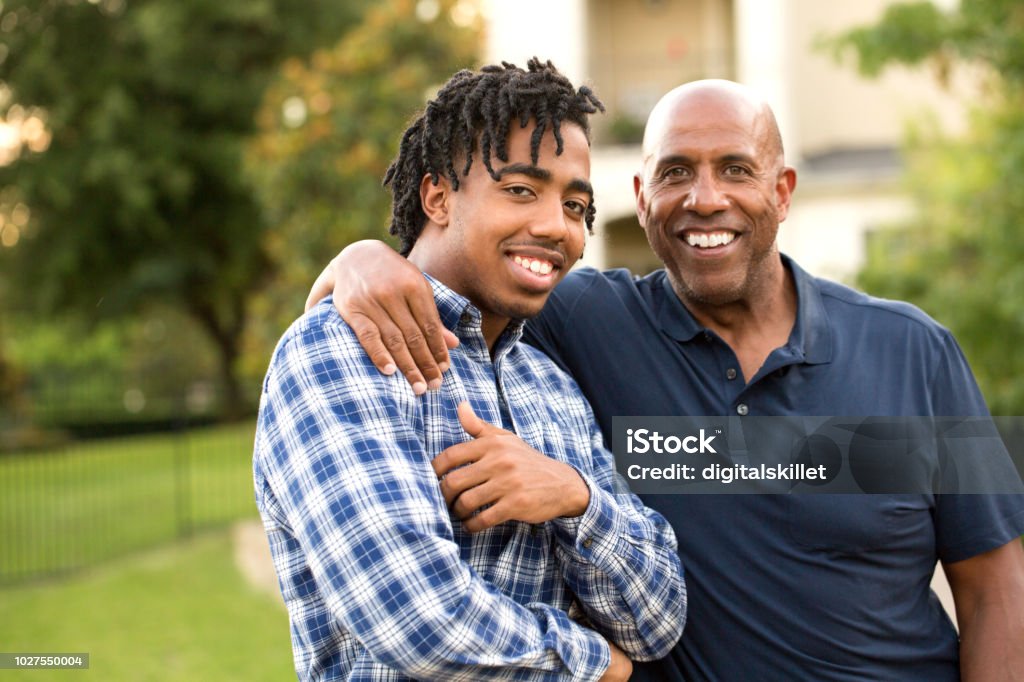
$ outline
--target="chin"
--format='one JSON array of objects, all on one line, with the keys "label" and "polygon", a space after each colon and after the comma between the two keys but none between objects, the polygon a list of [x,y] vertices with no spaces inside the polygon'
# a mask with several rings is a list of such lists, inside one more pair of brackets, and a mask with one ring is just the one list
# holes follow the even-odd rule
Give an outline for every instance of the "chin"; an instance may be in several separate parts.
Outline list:
[{"label": "chin", "polygon": [[507,301],[500,307],[500,314],[504,317],[515,320],[525,320],[534,317],[540,313],[547,298],[546,294],[538,301],[531,300],[529,301]]},{"label": "chin", "polygon": [[730,304],[743,299],[745,293],[743,283],[731,281],[724,282],[684,281],[683,288],[689,299],[705,305],[718,306]]}]

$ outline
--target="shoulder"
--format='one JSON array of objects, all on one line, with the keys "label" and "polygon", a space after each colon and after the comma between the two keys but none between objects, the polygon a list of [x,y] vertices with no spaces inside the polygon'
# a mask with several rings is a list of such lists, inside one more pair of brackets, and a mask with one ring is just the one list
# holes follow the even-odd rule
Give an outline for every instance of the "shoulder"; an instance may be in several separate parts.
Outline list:
[{"label": "shoulder", "polygon": [[580,310],[611,312],[617,308],[630,309],[650,301],[652,295],[660,289],[665,275],[662,269],[640,278],[624,268],[600,270],[590,267],[583,267],[571,271],[554,291],[549,300],[549,306],[565,313],[570,313]]},{"label": "shoulder", "polygon": [[952,337],[950,331],[921,309],[908,302],[875,297],[863,292],[833,281],[816,278],[814,280],[832,324],[839,327],[850,325],[868,325],[878,333],[895,332],[910,334],[935,343],[944,344]]},{"label": "shoulder", "polygon": [[380,374],[361,347],[354,332],[344,321],[333,306],[332,299],[328,297],[291,324],[278,343],[271,360],[265,388],[273,381],[280,384],[314,385],[322,389],[328,386],[368,391],[378,384],[382,387],[391,378]]},{"label": "shoulder", "polygon": [[332,304],[332,300],[329,296],[293,322],[281,337],[275,349],[272,362],[278,362],[289,356],[298,355],[321,356],[327,353],[341,353],[346,354],[359,347],[353,331],[340,316]]}]

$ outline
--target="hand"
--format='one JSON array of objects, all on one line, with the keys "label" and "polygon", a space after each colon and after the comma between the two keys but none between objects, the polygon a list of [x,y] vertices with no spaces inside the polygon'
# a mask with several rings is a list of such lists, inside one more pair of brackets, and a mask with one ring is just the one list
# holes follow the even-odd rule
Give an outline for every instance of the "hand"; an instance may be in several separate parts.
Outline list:
[{"label": "hand", "polygon": [[447,504],[468,531],[477,532],[510,520],[541,524],[556,517],[581,515],[587,508],[590,498],[589,488],[577,471],[568,465],[537,452],[514,434],[487,423],[476,416],[469,403],[463,402],[457,407],[460,423],[473,440],[447,448],[433,460],[432,465],[437,475],[442,478],[440,485]]},{"label": "hand", "polygon": [[632,673],[632,662],[623,651],[610,641],[608,641],[608,645],[611,652],[611,663],[606,671],[599,680],[599,682],[624,682],[628,680]]},{"label": "hand", "polygon": [[350,244],[333,259],[316,280],[306,301],[306,311],[333,290],[335,307],[354,332],[373,363],[383,373],[389,375],[400,369],[418,395],[440,386],[442,374],[449,366],[448,348],[455,348],[459,342],[456,336],[442,325],[434,301],[431,287],[418,269],[382,242],[367,240]]}]

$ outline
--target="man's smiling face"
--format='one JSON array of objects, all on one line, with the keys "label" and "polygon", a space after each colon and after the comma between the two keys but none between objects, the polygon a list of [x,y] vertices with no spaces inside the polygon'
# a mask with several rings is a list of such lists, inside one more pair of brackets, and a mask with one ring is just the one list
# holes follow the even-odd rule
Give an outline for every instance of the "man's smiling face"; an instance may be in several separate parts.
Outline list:
[{"label": "man's smiling face", "polygon": [[709,89],[682,96],[653,115],[645,138],[643,171],[634,179],[638,215],[652,248],[666,266],[674,288],[687,303],[722,305],[753,299],[759,284],[774,265],[778,224],[785,219],[794,178],[782,164],[782,154],[773,122],[766,120],[764,111],[743,99]]},{"label": "man's smiling face", "polygon": [[469,174],[461,179],[458,191],[447,193],[449,221],[443,232],[444,269],[433,274],[475,304],[484,316],[485,328],[502,330],[511,319],[526,319],[539,313],[552,289],[583,253],[586,211],[592,202],[589,146],[585,133],[575,124],[562,125],[563,151],[556,155],[556,142],[550,129],[542,136],[536,166],[531,161],[530,142],[535,126],[514,127],[508,138],[508,162],[492,158],[492,164],[500,179],[493,179],[479,159],[475,159]]}]

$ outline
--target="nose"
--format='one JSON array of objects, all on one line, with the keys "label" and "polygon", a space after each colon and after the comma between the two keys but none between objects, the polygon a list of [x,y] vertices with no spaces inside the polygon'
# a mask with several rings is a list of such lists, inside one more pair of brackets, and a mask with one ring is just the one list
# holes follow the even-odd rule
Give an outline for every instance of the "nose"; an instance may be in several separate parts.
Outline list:
[{"label": "nose", "polygon": [[698,174],[691,185],[684,199],[683,206],[686,210],[692,211],[700,215],[707,216],[727,209],[729,205],[727,198],[719,186],[718,181],[711,172],[705,171]]},{"label": "nose", "polygon": [[566,215],[560,199],[553,196],[551,200],[538,202],[538,211],[531,222],[529,232],[534,237],[560,243],[568,237],[570,227],[567,223],[569,219]]}]

